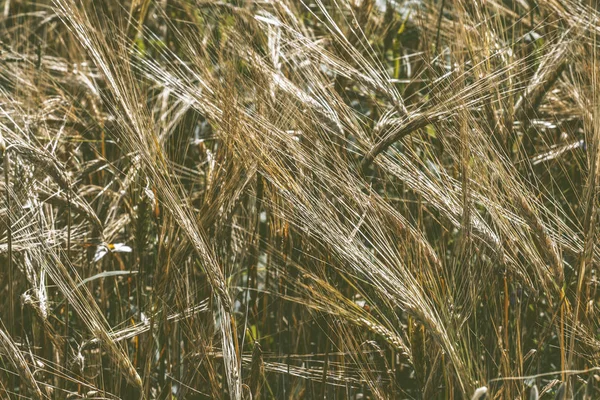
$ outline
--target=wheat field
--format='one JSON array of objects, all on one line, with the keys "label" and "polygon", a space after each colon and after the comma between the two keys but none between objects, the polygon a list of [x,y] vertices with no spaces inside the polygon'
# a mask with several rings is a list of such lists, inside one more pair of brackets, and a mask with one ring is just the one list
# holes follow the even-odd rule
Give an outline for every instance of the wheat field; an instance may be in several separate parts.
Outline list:
[{"label": "wheat field", "polygon": [[595,0],[0,0],[0,399],[525,399],[600,399],[600,255],[598,226],[600,199],[600,4]]}]

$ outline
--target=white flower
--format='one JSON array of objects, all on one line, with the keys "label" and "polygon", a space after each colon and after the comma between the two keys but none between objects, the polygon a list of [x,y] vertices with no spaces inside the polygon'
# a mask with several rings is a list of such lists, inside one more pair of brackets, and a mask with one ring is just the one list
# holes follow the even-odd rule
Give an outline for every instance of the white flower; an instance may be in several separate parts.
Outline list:
[{"label": "white flower", "polygon": [[98,246],[94,257],[93,262],[96,262],[103,258],[109,251],[113,253],[128,253],[132,252],[132,248],[122,243],[118,243],[112,244],[103,243]]}]

